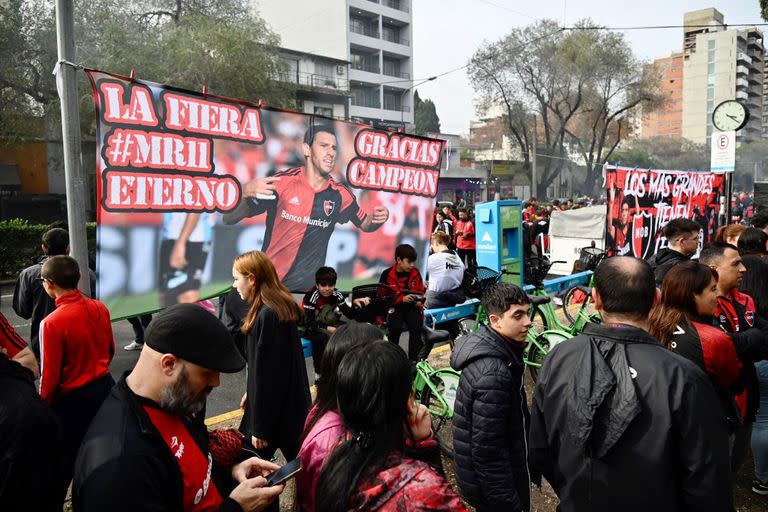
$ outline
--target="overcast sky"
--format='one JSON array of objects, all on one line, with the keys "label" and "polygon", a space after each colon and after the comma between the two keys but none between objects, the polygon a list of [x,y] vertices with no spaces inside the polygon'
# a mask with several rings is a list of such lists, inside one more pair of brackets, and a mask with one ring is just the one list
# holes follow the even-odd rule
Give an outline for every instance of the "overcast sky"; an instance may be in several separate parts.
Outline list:
[{"label": "overcast sky", "polygon": [[[485,42],[497,40],[514,28],[525,26],[540,18],[552,18],[569,24],[587,16],[604,26],[682,25],[684,12],[713,7],[723,13],[726,23],[764,23],[759,17],[759,0],[718,0],[712,3],[700,0],[643,0],[632,2],[616,0],[537,0],[531,3],[517,0],[412,0],[414,40],[414,82],[465,65],[475,50]],[[432,99],[436,105],[443,133],[468,134],[470,120],[475,117],[474,92],[467,78],[466,70],[461,70],[417,87],[421,97]],[[624,31],[636,55],[647,61],[682,49],[682,29]]]}]

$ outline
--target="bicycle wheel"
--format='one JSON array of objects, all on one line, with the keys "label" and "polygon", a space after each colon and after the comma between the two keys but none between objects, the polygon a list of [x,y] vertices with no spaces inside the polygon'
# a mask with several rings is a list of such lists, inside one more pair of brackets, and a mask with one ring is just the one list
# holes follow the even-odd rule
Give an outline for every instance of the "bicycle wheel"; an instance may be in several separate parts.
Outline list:
[{"label": "bicycle wheel", "polygon": [[570,338],[568,334],[564,332],[554,331],[548,331],[537,335],[536,340],[541,348],[534,343],[530,344],[525,360],[526,363],[529,367],[529,371],[533,382],[535,383],[541,366],[550,350],[556,345]]},{"label": "bicycle wheel", "polygon": [[531,311],[532,326],[529,328],[537,333],[541,333],[549,328],[548,322],[544,313],[538,306],[534,306]]},{"label": "bicycle wheel", "polygon": [[434,387],[434,392],[431,386],[425,385],[418,400],[429,409],[432,421],[432,425],[433,433],[437,436],[441,451],[448,457],[453,457],[452,427],[453,405],[456,394],[456,388],[458,384],[458,378],[449,377],[443,378],[436,374],[434,374],[430,377],[430,381]]},{"label": "bicycle wheel", "polygon": [[563,311],[570,325],[573,325],[581,312],[589,318],[594,317],[597,313],[592,298],[588,296],[583,292],[575,287],[571,287],[566,293],[563,298]]}]

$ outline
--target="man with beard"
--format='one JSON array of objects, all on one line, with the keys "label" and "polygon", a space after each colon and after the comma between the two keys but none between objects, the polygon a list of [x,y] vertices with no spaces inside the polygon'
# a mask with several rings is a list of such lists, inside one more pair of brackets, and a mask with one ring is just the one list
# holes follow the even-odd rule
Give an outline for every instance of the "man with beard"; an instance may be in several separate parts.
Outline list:
[{"label": "man with beard", "polygon": [[276,465],[253,457],[231,467],[224,467],[214,460],[209,450],[208,434],[202,418],[197,415],[203,408],[210,390],[219,385],[219,372],[236,373],[245,365],[225,327],[219,320],[195,304],[177,304],[161,312],[149,326],[142,351],[133,371],[125,375],[113,389],[91,424],[78,454],[73,489],[73,509],[80,511],[196,511],[201,510],[238,511],[263,511],[282,491],[284,486],[265,487],[264,476],[277,469]]}]

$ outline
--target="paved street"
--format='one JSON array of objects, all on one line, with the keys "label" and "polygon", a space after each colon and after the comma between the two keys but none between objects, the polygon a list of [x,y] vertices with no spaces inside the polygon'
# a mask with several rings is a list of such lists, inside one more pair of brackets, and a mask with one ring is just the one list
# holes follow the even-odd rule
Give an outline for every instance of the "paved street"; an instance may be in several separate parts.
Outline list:
[{"label": "paved street", "polygon": [[[207,417],[215,416],[238,408],[240,400],[245,389],[245,371],[233,375],[221,374],[221,385],[212,392],[208,400]],[[110,367],[110,372],[117,381],[124,372],[132,369],[139,356],[140,351],[126,351],[122,348],[133,340],[133,331],[128,321],[122,320],[112,324],[117,351]],[[17,316],[12,308],[13,285],[0,285],[0,310],[20,334],[28,341],[30,332],[30,322]]]}]

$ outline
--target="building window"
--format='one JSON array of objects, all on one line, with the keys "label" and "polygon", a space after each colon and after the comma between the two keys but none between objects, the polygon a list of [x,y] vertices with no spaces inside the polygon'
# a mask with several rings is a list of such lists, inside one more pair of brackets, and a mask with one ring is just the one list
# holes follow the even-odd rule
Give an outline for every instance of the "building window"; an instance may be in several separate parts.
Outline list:
[{"label": "building window", "polygon": [[712,50],[711,49],[708,53],[708,63],[713,63],[715,59],[715,52]]},{"label": "building window", "polygon": [[401,97],[402,99],[402,93],[384,92],[384,110],[402,111]]},{"label": "building window", "polygon": [[401,38],[401,32],[399,27],[388,25],[383,25],[382,30],[382,38],[388,41],[401,44],[405,44]]},{"label": "building window", "polygon": [[708,87],[707,92],[707,99],[709,100],[713,100],[714,98],[714,88],[712,87]]},{"label": "building window", "polygon": [[350,30],[355,33],[377,38],[379,37],[377,20],[371,20],[367,18],[350,15]]},{"label": "building window", "polygon": [[333,109],[330,107],[325,107],[315,106],[314,109],[314,114],[329,117],[333,117]]},{"label": "building window", "polygon": [[351,61],[353,69],[375,73],[379,73],[378,54],[368,54],[352,50],[351,51]]},{"label": "building window", "polygon": [[715,70],[715,66],[714,63],[709,63],[708,66],[708,75],[713,75]]},{"label": "building window", "polygon": [[379,91],[378,87],[370,87],[355,85],[353,85],[351,89],[352,95],[352,105],[371,108],[380,108]]},{"label": "building window", "polygon": [[716,41],[712,39],[711,38],[708,42],[708,49],[711,50],[715,49],[715,47]]}]

